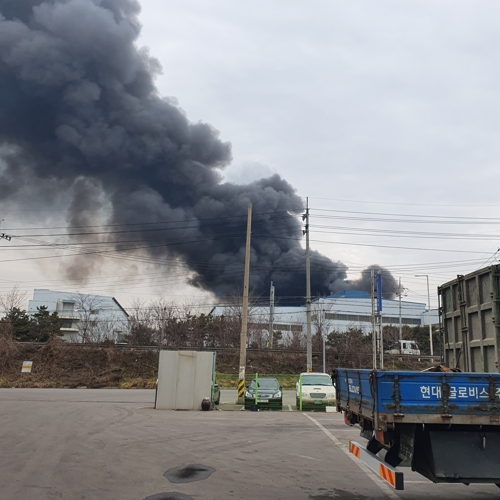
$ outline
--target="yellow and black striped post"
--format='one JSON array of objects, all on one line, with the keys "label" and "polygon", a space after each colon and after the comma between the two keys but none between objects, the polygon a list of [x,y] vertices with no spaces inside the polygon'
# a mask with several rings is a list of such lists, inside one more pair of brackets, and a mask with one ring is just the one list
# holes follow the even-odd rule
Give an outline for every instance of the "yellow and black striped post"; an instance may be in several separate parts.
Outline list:
[{"label": "yellow and black striped post", "polygon": [[239,379],[238,382],[238,402],[243,403],[244,403],[245,382],[245,381],[246,380]]},{"label": "yellow and black striped post", "polygon": [[246,367],[244,366],[240,366],[239,372],[238,385],[238,396],[237,403],[240,404],[244,404],[245,382],[245,375]]}]

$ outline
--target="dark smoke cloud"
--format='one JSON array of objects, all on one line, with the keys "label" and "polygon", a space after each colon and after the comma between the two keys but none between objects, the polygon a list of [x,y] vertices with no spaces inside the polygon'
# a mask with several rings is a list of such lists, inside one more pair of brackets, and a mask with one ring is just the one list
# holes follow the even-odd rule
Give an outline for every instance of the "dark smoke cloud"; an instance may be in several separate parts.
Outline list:
[{"label": "dark smoke cloud", "polygon": [[[88,224],[96,208],[109,204],[112,210],[107,222],[115,224],[171,223],[164,225],[165,231],[134,233],[139,248],[149,243],[149,255],[184,262],[190,271],[192,284],[221,296],[234,292],[241,286],[244,255],[247,205],[252,202],[254,215],[252,242],[251,287],[256,294],[267,293],[271,279],[280,296],[303,296],[305,287],[304,252],[298,241],[302,234],[302,225],[297,216],[305,208],[293,187],[277,175],[245,185],[222,183],[221,170],[231,162],[231,145],[220,140],[218,131],[208,124],[190,122],[175,104],[158,96],[153,77],[161,71],[160,64],[143,49],[137,49],[139,4],[132,0],[0,0],[0,157],[2,165],[0,194],[6,199],[31,182],[33,190],[55,183],[72,194],[66,218],[70,225]],[[311,252],[313,295],[322,295],[345,288],[369,289],[364,272],[359,282],[346,282],[347,267],[316,252]],[[93,269],[97,258],[81,256],[65,270],[69,276],[82,278]],[[395,282],[387,271],[384,287],[388,291],[395,288]],[[112,240],[118,249],[126,247],[117,235]]]}]

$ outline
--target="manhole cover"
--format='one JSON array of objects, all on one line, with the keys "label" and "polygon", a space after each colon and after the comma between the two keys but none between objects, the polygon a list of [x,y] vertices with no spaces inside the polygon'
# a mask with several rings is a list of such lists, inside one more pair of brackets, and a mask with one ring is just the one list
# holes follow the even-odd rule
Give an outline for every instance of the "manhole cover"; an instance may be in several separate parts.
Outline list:
[{"label": "manhole cover", "polygon": [[165,472],[164,475],[170,482],[175,483],[184,483],[198,481],[206,479],[216,470],[213,468],[199,464],[190,464],[170,469]]},{"label": "manhole cover", "polygon": [[144,500],[195,500],[191,497],[177,492],[163,492],[165,493],[160,493],[146,497]]}]

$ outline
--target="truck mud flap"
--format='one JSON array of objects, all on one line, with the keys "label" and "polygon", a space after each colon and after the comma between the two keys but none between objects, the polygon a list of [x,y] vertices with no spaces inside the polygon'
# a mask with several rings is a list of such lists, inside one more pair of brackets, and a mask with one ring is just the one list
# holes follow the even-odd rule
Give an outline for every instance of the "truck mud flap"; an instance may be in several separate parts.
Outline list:
[{"label": "truck mud flap", "polygon": [[416,451],[412,466],[413,470],[423,475],[432,481],[438,483],[446,482],[451,483],[500,483],[500,435],[497,431],[488,429],[464,430],[441,430],[434,428],[428,431],[420,432],[416,435]]},{"label": "truck mud flap", "polygon": [[354,441],[349,441],[349,449],[350,453],[363,462],[371,470],[378,475],[390,485],[397,490],[404,490],[404,477],[403,473],[394,467],[391,466],[361,445]]}]

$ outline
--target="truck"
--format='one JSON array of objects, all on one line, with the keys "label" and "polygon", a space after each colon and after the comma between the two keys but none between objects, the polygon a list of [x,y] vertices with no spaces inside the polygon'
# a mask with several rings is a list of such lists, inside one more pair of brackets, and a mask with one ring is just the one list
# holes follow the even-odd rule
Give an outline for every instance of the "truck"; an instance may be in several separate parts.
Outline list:
[{"label": "truck", "polygon": [[389,349],[385,351],[386,354],[397,355],[420,355],[420,351],[416,342],[409,340],[399,340],[392,345]]},{"label": "truck", "polygon": [[491,483],[500,485],[500,266],[496,264],[461,276],[438,287],[440,330],[443,348],[442,363],[438,369],[424,372],[338,369],[332,375],[336,388],[338,412],[343,412],[345,424],[360,426],[360,435],[368,440],[366,447],[352,440],[349,450],[396,489],[404,489],[404,476],[400,468],[408,467],[436,483]]},{"label": "truck", "polygon": [[444,365],[453,368],[458,368],[465,372],[479,372],[484,373],[499,372],[500,336],[500,265],[496,264],[476,271],[466,275],[458,275],[457,278],[438,287],[438,292],[440,319],[440,326],[444,350]]},{"label": "truck", "polygon": [[338,368],[331,374],[336,388],[337,411],[342,412],[346,424],[360,426],[360,436],[368,440],[366,447],[355,441],[350,441],[349,450],[395,489],[404,489],[404,475],[400,468],[409,467],[435,483],[491,483],[500,486],[500,373],[477,373],[453,371],[443,368],[439,371],[390,371]]}]

